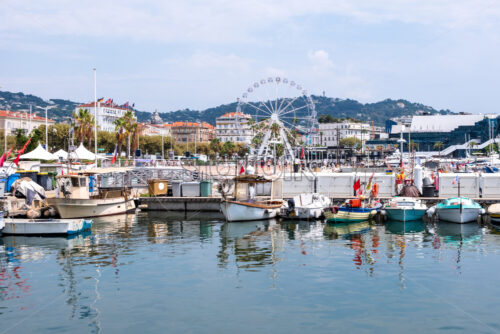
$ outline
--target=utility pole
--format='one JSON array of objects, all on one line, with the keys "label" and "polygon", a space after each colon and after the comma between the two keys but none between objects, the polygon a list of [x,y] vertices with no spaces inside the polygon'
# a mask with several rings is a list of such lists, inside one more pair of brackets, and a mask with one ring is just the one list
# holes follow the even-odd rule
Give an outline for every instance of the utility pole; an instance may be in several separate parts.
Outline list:
[{"label": "utility pole", "polygon": [[97,96],[96,77],[96,68],[93,68],[94,76],[94,129],[95,153],[95,161],[96,167],[98,166],[97,155],[97,108],[98,108],[97,103]]},{"label": "utility pole", "polygon": [[340,163],[339,157],[340,153],[340,140],[339,135],[340,137],[338,123],[336,127],[337,135],[337,155],[336,153],[337,161],[337,165],[341,164]]},{"label": "utility pole", "polygon": [[49,151],[48,140],[48,107],[47,105],[45,108],[45,142],[46,150]]}]

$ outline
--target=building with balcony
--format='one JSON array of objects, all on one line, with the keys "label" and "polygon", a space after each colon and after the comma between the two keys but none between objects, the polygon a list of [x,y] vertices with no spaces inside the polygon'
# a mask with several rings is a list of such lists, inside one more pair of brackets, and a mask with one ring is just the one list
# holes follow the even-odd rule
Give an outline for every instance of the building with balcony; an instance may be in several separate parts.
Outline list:
[{"label": "building with balcony", "polygon": [[[131,109],[116,105],[113,103],[109,103],[97,102],[97,125],[100,131],[115,132],[115,126],[114,122],[115,120],[124,116],[126,112]],[[75,108],[75,112],[78,112],[79,109],[87,109],[92,116],[96,115],[95,114],[95,109],[94,102],[89,103],[80,105]]]},{"label": "building with balcony", "polygon": [[340,140],[345,139],[343,138],[353,137],[360,140],[364,142],[369,139],[372,134],[372,127],[367,123],[356,122],[345,120],[346,121],[331,123],[319,123],[319,137],[320,145],[330,147],[339,145]]},{"label": "building with balcony", "polygon": [[218,139],[222,142],[226,142],[228,141],[236,143],[245,143],[250,144],[253,137],[254,133],[250,125],[251,116],[247,114],[240,112],[231,112],[225,114],[221,116],[216,119],[216,135]]},{"label": "building with balcony", "polygon": [[50,119],[46,119],[38,116],[33,113],[31,115],[27,112],[13,111],[0,110],[0,130],[7,130],[7,135],[14,135],[17,129],[22,129],[26,134],[30,133],[33,129],[37,128],[41,125],[54,125],[55,121]]},{"label": "building with balcony", "polygon": [[198,123],[194,122],[176,122],[167,125],[169,126],[171,135],[176,142],[208,142],[216,138],[216,134],[215,129],[212,125],[205,122]]}]

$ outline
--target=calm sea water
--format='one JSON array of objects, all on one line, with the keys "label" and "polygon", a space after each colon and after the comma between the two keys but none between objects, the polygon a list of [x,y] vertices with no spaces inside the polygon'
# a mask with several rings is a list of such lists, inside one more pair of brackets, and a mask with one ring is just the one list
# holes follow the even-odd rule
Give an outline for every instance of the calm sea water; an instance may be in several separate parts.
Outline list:
[{"label": "calm sea water", "polygon": [[366,223],[331,225],[320,222],[282,223],[274,222],[224,223],[217,217],[204,213],[173,217],[170,213],[158,212],[96,219],[90,234],[71,239],[3,236],[0,240],[0,333],[116,333],[120,332],[161,333],[356,333],[446,332],[487,333],[500,332],[500,283],[500,234],[493,229],[472,224],[463,225],[389,222],[382,225]]}]

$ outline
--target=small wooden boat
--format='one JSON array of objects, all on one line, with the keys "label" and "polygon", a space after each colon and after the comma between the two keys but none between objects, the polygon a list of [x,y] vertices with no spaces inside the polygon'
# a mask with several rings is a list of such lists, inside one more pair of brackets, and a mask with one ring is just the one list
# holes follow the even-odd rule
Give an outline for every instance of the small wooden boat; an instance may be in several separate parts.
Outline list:
[{"label": "small wooden boat", "polygon": [[288,200],[287,205],[281,208],[280,215],[281,216],[288,219],[317,219],[323,216],[324,210],[331,205],[331,200],[326,196],[316,193],[311,194],[303,194],[296,196],[292,199]]},{"label": "small wooden boat", "polygon": [[33,220],[29,219],[19,219],[5,218],[5,227],[3,231],[4,234],[17,235],[52,235],[61,234],[65,235],[74,234],[90,229],[92,224],[92,220],[76,219],[37,219]]},{"label": "small wooden boat", "polygon": [[452,197],[454,198],[449,198],[437,204],[435,210],[437,216],[439,220],[456,223],[466,223],[471,222],[477,220],[477,217],[484,211],[480,205],[476,202],[466,197]]},{"label": "small wooden boat", "polygon": [[84,175],[64,175],[58,177],[59,190],[60,198],[47,198],[48,205],[54,207],[61,218],[86,218],[121,214],[133,211],[136,209],[135,203],[126,190],[119,189],[117,190],[99,190],[99,194],[90,196],[88,177]]},{"label": "small wooden boat", "polygon": [[[281,198],[275,199],[275,197],[281,197],[281,192],[275,190],[275,181],[269,180],[263,177],[255,175],[242,175],[234,178],[234,199],[229,199],[225,198],[225,193],[223,192],[224,197],[220,205],[221,210],[227,221],[243,221],[260,220],[274,218],[279,214],[280,210],[284,203]],[[260,200],[256,198],[256,184],[267,184],[271,183],[270,192],[270,199],[262,199]]]},{"label": "small wooden boat", "polygon": [[400,221],[404,222],[409,221],[421,220],[425,214],[427,210],[427,206],[424,205],[421,200],[411,197],[395,197],[384,207],[383,212],[385,213],[389,220]]},{"label": "small wooden boat", "polygon": [[266,201],[250,202],[226,200],[221,203],[221,210],[227,221],[240,221],[259,220],[275,218],[283,205],[283,201],[271,201],[273,200]]},{"label": "small wooden boat", "polygon": [[337,212],[325,212],[325,217],[328,222],[354,222],[365,221],[370,219],[374,217],[380,210],[382,206],[378,201],[370,203],[365,204],[358,198],[354,199],[346,200],[346,203],[338,208]]},{"label": "small wooden boat", "polygon": [[500,223],[500,203],[496,203],[489,206],[487,210],[487,213],[490,217],[492,222],[495,223]]}]

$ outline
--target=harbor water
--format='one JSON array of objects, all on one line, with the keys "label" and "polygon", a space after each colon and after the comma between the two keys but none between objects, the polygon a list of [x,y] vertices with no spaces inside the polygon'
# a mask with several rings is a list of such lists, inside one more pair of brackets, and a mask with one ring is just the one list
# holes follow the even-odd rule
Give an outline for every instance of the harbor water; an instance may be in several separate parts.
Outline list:
[{"label": "harbor water", "polygon": [[405,332],[488,333],[500,332],[498,309],[500,258],[500,233],[491,227],[474,224],[458,224],[413,222],[330,224],[322,222],[286,222],[270,221],[226,223],[217,215],[202,213],[173,214],[162,212],[142,212],[136,215],[124,215],[95,219],[90,233],[72,238],[4,236],[0,238],[0,333],[115,333],[132,332],[155,333],[397,333]]}]

